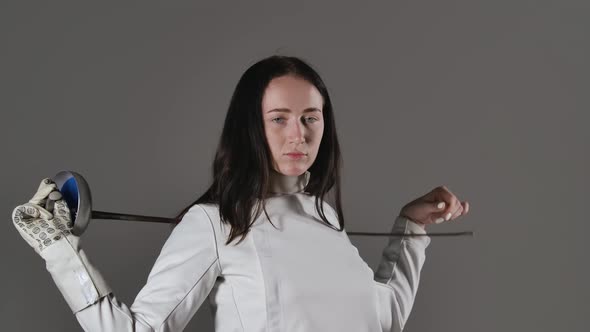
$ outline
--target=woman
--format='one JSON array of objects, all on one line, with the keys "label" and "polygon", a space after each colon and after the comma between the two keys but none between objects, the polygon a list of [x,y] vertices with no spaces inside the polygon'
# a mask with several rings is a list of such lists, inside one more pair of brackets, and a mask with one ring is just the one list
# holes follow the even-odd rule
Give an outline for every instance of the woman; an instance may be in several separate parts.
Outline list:
[{"label": "woman", "polygon": [[[271,56],[251,66],[240,79],[231,100],[213,167],[213,183],[203,195],[178,215],[178,223],[164,245],[143,287],[130,307],[121,303],[79,246],[79,239],[70,232],[71,222],[65,201],[56,201],[53,214],[42,207],[49,193],[58,189],[50,179],[44,179],[31,201],[14,209],[13,218],[19,232],[47,262],[47,268],[83,328],[88,331],[181,331],[208,296],[212,308],[216,331],[401,331],[411,311],[430,238],[426,236],[390,238],[376,272],[370,270],[346,235],[340,197],[340,153],[332,107],[327,89],[318,74],[305,62],[295,57]],[[392,231],[410,234],[425,234],[425,225],[453,219],[468,212],[468,202],[460,202],[446,187],[439,187],[403,207],[393,225]],[[335,210],[323,200],[329,189],[335,189]],[[48,229],[62,230],[49,234]]]}]

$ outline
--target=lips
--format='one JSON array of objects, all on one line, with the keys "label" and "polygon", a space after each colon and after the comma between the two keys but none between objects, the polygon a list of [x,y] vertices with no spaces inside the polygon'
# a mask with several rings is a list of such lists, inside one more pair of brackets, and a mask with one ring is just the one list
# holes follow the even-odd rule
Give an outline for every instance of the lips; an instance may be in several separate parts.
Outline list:
[{"label": "lips", "polygon": [[300,160],[304,158],[306,158],[307,154],[298,151],[296,152],[290,152],[285,154],[287,158],[291,159],[292,160]]}]

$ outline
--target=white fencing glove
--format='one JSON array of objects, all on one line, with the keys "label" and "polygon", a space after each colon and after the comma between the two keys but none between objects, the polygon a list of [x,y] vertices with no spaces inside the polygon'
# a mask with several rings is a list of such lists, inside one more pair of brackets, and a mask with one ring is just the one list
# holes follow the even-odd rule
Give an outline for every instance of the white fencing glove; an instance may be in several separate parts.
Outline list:
[{"label": "white fencing glove", "polygon": [[[35,194],[27,203],[18,206],[13,210],[12,217],[15,226],[21,235],[37,253],[43,257],[43,250],[66,237],[70,237],[71,241],[73,236],[71,232],[73,225],[71,220],[70,211],[64,199],[63,199],[55,183],[50,178],[44,178]],[[53,204],[53,208],[51,208],[50,195],[54,198],[58,198]],[[53,210],[53,213],[44,208],[47,204],[48,208]]]},{"label": "white fencing glove", "polygon": [[27,203],[18,206],[13,210],[12,217],[14,225],[20,234],[27,242],[46,262],[46,267],[71,309],[75,313],[96,302],[112,291],[97,269],[93,266],[80,246],[80,238],[72,233],[73,224],[68,206],[53,180],[49,178],[44,178],[35,194]]}]

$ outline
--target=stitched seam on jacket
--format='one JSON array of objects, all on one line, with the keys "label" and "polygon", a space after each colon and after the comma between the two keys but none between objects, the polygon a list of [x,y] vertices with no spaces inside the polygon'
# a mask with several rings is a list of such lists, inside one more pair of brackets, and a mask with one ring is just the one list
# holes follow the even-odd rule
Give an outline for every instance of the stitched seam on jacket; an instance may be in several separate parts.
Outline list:
[{"label": "stitched seam on jacket", "polygon": [[[392,294],[394,305],[396,305],[399,309],[399,302],[395,294],[395,290],[391,285],[382,283],[374,280],[374,283],[377,285],[388,289]],[[391,324],[392,332],[394,328],[393,324],[394,324],[396,320],[392,315],[391,320]],[[379,313],[379,317],[381,315],[380,311]],[[381,320],[381,317],[378,318]],[[405,324],[406,323],[402,324],[405,325]]]},{"label": "stitched seam on jacket", "polygon": [[220,257],[217,242],[217,235],[215,231],[215,228],[212,221],[210,216],[204,208],[198,204],[195,206],[197,206],[204,212],[208,219],[214,236],[214,244],[218,263],[218,267],[221,275],[222,273],[223,275],[222,267],[220,261]]},{"label": "stitched seam on jacket", "polygon": [[262,290],[264,294],[264,299],[265,303],[264,307],[265,313],[265,323],[266,321],[265,331],[268,331],[269,326],[268,321],[268,316],[267,303],[268,301],[266,293],[266,280],[264,276],[261,259],[260,258],[256,244],[253,234],[251,234],[250,238],[251,238],[258,263],[258,267],[262,281]]},{"label": "stitched seam on jacket", "polygon": [[382,283],[378,281],[374,280],[373,280],[376,285],[381,286],[387,288],[387,289],[392,291],[395,292],[395,290],[391,285]]},{"label": "stitched seam on jacket", "polygon": [[166,323],[169,318],[181,304],[185,301],[188,296],[194,289],[199,283],[202,279],[209,271],[214,264],[218,261],[217,257],[210,265],[207,269],[198,279],[185,295],[170,312],[158,327],[157,331],[158,329],[159,331],[164,323]]},{"label": "stitched seam on jacket", "polygon": [[[93,302],[89,304],[87,303],[85,307],[81,309],[84,309],[93,304],[99,301],[101,297],[101,295],[94,279],[94,276],[89,273],[88,268],[82,259],[79,254],[79,250],[81,250],[79,242],[78,245],[78,250],[76,249],[68,237],[64,235],[63,237],[71,248],[75,254],[77,260],[80,265],[83,266],[84,270],[88,276],[97,295],[97,297],[94,302]],[[77,240],[80,241],[80,239]]]},{"label": "stitched seam on jacket", "polygon": [[107,295],[108,300],[115,309],[121,313],[124,317],[128,318],[134,328],[135,322],[136,321],[143,324],[151,330],[151,331],[155,331],[151,325],[142,319],[139,318],[139,316],[135,316],[135,320],[131,317],[114,303],[109,295]]},{"label": "stitched seam on jacket", "polygon": [[233,285],[228,281],[232,291],[232,297],[234,305],[235,306],[239,321],[242,328],[242,331],[245,331],[244,325],[242,319],[242,315],[241,315],[237,305],[237,302],[235,298],[234,289]]},{"label": "stitched seam on jacket", "polygon": [[[403,235],[400,241],[400,245],[401,249],[397,256],[395,261],[393,264],[390,276],[387,281],[387,284],[389,284],[393,278],[395,273],[395,267],[396,267],[401,256],[400,254],[403,250],[405,245],[406,239],[405,235],[404,237]],[[405,234],[408,228],[408,220],[406,220],[404,226],[403,234],[404,233]]]}]

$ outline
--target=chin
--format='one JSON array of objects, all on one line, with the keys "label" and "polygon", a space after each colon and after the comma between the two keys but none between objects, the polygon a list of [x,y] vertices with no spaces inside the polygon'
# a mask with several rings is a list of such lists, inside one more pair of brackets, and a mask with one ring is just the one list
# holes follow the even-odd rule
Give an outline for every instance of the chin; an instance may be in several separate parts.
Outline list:
[{"label": "chin", "polygon": [[309,167],[301,166],[302,167],[293,166],[289,166],[287,167],[280,167],[278,171],[280,173],[284,175],[291,176],[297,176],[301,175],[305,173]]}]

